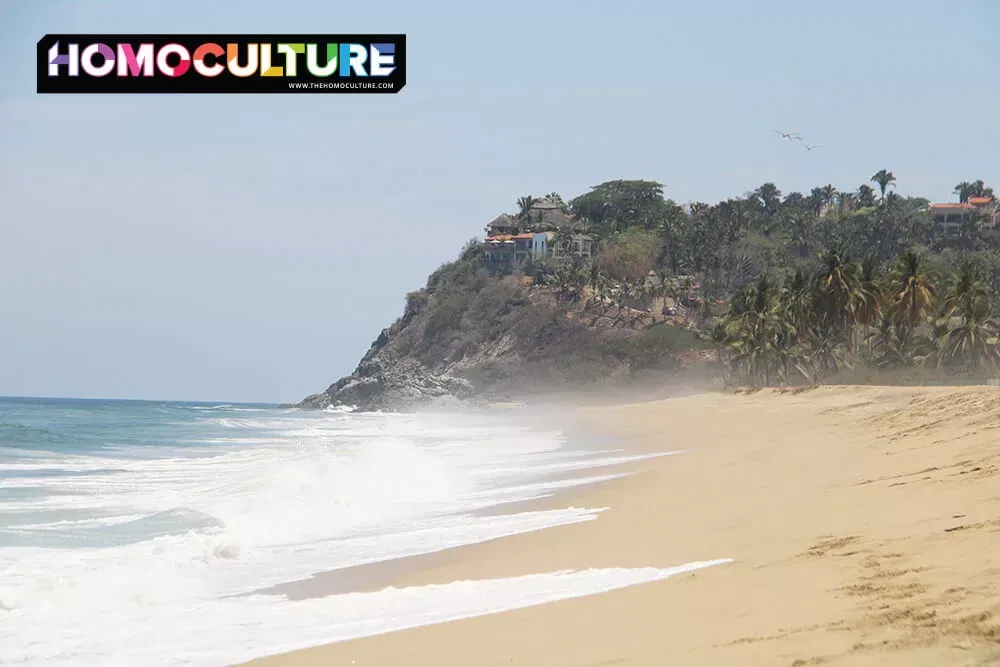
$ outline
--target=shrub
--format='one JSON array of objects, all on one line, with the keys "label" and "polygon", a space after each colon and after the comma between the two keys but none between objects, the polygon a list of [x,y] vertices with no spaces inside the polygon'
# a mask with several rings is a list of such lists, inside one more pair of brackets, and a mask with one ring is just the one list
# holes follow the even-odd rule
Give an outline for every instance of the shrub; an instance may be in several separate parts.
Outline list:
[{"label": "shrub", "polygon": [[610,276],[618,280],[628,280],[635,281],[644,279],[655,266],[662,247],[662,241],[655,233],[634,228],[617,235],[612,241],[605,244],[596,259],[599,266]]}]

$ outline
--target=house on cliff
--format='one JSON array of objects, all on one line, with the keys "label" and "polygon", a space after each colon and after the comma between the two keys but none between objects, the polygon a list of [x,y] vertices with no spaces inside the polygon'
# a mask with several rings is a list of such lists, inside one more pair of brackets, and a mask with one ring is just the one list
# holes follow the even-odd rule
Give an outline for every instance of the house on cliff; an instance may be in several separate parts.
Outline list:
[{"label": "house on cliff", "polygon": [[552,231],[488,236],[484,240],[484,256],[487,264],[495,269],[505,269],[510,270],[529,261],[540,261],[544,259],[559,261],[575,256],[588,259],[594,255],[596,242],[591,236],[584,234],[574,234],[563,237]]},{"label": "house on cliff", "polygon": [[930,206],[931,219],[936,229],[940,230],[946,238],[956,238],[962,236],[963,232],[976,217],[987,227],[994,228],[1000,218],[1000,211],[996,200],[992,195],[984,197],[970,197],[966,203],[935,203]]},{"label": "house on cliff", "polygon": [[552,198],[546,197],[534,201],[529,210],[524,215],[512,215],[508,213],[503,213],[486,225],[487,236],[496,236],[517,235],[530,232],[537,232],[554,231],[572,224],[573,218],[565,209],[565,204]]},{"label": "house on cliff", "polygon": [[594,256],[597,241],[591,236],[574,229],[573,216],[568,213],[563,202],[552,197],[545,197],[534,201],[528,212],[522,215],[502,214],[486,225],[484,244],[486,264],[497,270],[510,270],[529,261],[548,259],[558,260],[576,256],[587,258]]}]

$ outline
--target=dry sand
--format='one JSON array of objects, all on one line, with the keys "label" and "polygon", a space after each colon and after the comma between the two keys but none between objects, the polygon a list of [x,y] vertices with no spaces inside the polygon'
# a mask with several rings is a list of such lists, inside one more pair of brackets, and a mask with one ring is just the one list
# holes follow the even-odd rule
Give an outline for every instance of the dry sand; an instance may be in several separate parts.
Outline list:
[{"label": "dry sand", "polygon": [[576,426],[617,435],[627,447],[644,450],[690,449],[689,453],[644,462],[638,474],[561,496],[556,504],[610,508],[597,520],[448,551],[369,574],[368,584],[404,586],[592,567],[679,565],[690,561],[733,558],[735,562],[603,594],[320,647],[254,661],[254,667],[368,666],[457,667],[491,666],[552,667],[622,665],[678,666],[869,665],[945,666],[1000,665],[1000,395],[995,388],[822,387],[805,391],[764,391],[740,395],[706,394],[635,405],[582,409]]}]

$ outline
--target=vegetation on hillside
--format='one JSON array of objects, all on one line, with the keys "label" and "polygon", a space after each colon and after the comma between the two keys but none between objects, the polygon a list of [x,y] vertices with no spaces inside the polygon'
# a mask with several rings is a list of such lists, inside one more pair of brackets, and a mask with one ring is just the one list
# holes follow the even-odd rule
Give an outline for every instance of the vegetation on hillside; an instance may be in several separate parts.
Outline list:
[{"label": "vegetation on hillside", "polygon": [[567,383],[613,381],[633,377],[648,370],[677,369],[676,354],[710,346],[682,327],[653,327],[649,328],[601,326],[583,316],[582,304],[573,304],[551,284],[534,282],[529,275],[494,276],[482,264],[482,242],[474,238],[468,243],[459,258],[438,268],[429,278],[425,288],[409,293],[403,317],[395,325],[386,340],[392,341],[392,354],[416,361],[431,372],[444,372],[470,380],[479,391],[508,391],[512,389],[555,387]]},{"label": "vegetation on hillside", "polygon": [[[731,381],[768,385],[827,380],[855,367],[885,370],[925,367],[941,372],[983,376],[996,372],[1000,361],[998,298],[1000,291],[1000,230],[990,227],[984,214],[972,214],[958,234],[949,235],[932,221],[926,199],[899,195],[893,172],[883,169],[855,189],[841,190],[831,185],[785,194],[770,182],[744,195],[713,204],[697,202],[682,206],[663,196],[663,186],[650,180],[606,181],[565,204],[554,192],[547,197],[573,216],[571,225],[555,230],[557,241],[582,231],[599,240],[594,257],[528,262],[512,276],[498,277],[483,260],[481,241],[472,240],[457,261],[443,266],[430,277],[426,288],[408,296],[407,317],[422,316],[421,337],[413,340],[413,351],[429,359],[444,348],[453,360],[482,342],[467,332],[489,328],[489,335],[513,335],[519,344],[554,350],[549,343],[572,329],[561,355],[602,349],[600,367],[623,362],[635,368],[664,357],[656,348],[657,336],[672,340],[671,353],[677,350],[676,336],[644,333],[683,326],[715,350]],[[520,197],[515,217],[525,229],[544,230],[541,218],[531,216],[536,197]],[[958,201],[994,195],[979,179],[955,186]],[[517,306],[531,303],[534,315],[504,320]],[[584,329],[622,330],[611,344],[606,334],[588,337]],[[678,303],[681,320],[672,319],[667,304]]]}]

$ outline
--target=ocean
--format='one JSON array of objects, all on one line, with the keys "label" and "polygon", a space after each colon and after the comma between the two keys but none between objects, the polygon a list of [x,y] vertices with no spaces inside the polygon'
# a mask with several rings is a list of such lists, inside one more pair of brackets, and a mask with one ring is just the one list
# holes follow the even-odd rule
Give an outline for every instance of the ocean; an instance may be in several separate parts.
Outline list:
[{"label": "ocean", "polygon": [[265,589],[320,573],[597,518],[602,508],[568,508],[545,511],[499,511],[507,504],[551,495],[564,488],[610,478],[593,469],[643,458],[610,448],[573,447],[562,433],[528,428],[514,413],[407,415],[298,410],[267,405],[140,401],[0,398],[0,665],[219,666],[303,647],[589,594],[668,576],[677,570],[649,568],[536,574],[528,577],[293,600]]}]

